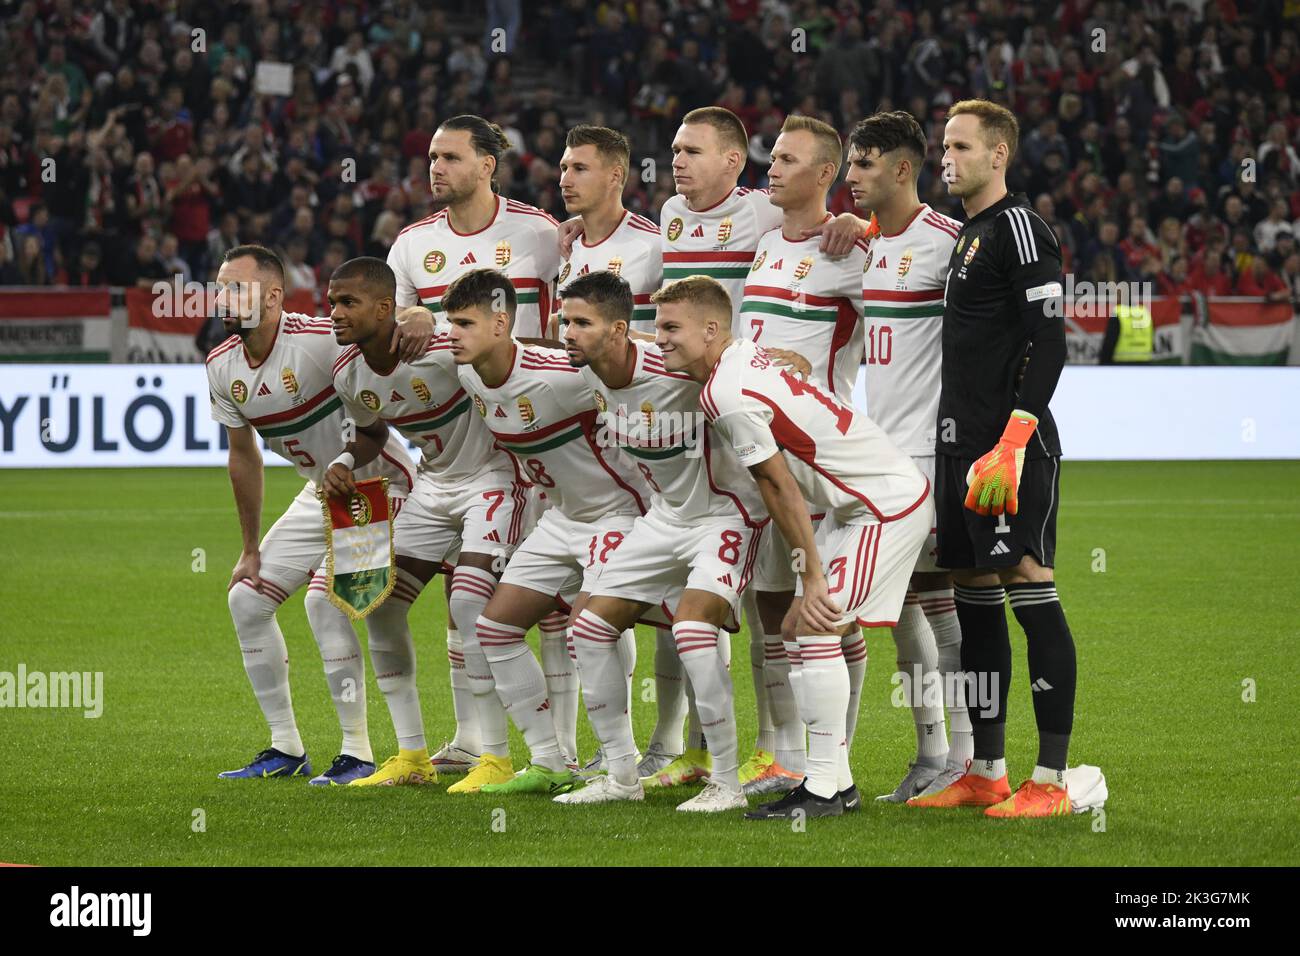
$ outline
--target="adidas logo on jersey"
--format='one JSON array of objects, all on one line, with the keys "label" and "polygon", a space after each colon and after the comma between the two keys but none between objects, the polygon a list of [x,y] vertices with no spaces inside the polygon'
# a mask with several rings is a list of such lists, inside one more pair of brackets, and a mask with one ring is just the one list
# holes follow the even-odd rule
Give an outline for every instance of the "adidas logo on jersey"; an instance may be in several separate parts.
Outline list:
[{"label": "adidas logo on jersey", "polygon": [[775,271],[780,271],[783,267],[783,257],[773,262],[770,268]]},{"label": "adidas logo on jersey", "polygon": [[500,531],[494,530],[483,537],[483,541],[489,541],[499,543],[501,540],[499,532]]},{"label": "adidas logo on jersey", "polygon": [[690,236],[693,238],[704,238],[704,231],[702,225],[697,225],[694,231],[691,232]]},{"label": "adidas logo on jersey", "polygon": [[508,416],[500,405],[497,405],[495,410],[494,417],[499,418],[507,418]]},{"label": "adidas logo on jersey", "polygon": [[1031,684],[1031,690],[1034,692],[1052,690],[1053,688],[1044,678],[1040,678]]},{"label": "adidas logo on jersey", "polygon": [[476,259],[472,252],[468,252],[458,265],[463,266],[472,264],[476,264]]},{"label": "adidas logo on jersey", "polygon": [[257,397],[268,396],[272,394],[267,384],[263,382],[256,393]]},{"label": "adidas logo on jersey", "polygon": [[989,552],[991,556],[996,556],[1010,553],[1010,549],[1003,541],[999,540]]},{"label": "adidas logo on jersey", "polygon": [[717,578],[718,582],[723,584],[728,587],[734,587],[731,574],[727,573],[722,576]]},{"label": "adidas logo on jersey", "polygon": [[399,392],[394,389],[391,393],[389,401],[392,402],[405,401],[404,397]]},{"label": "adidas logo on jersey", "polygon": [[885,255],[878,260],[877,267],[879,269],[886,269],[888,268]]}]

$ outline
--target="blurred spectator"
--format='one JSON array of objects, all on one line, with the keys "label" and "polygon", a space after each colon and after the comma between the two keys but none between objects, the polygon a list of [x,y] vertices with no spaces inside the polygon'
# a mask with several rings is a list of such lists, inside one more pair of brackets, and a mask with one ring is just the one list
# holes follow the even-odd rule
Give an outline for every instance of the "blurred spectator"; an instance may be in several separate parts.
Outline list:
[{"label": "blurred spectator", "polygon": [[95,242],[86,242],[83,246],[74,266],[69,272],[67,281],[70,286],[98,286],[103,285],[108,281],[102,260],[102,253],[99,244]]},{"label": "blurred spectator", "polygon": [[1258,256],[1253,258],[1251,268],[1241,273],[1236,283],[1235,294],[1242,296],[1257,296],[1266,298],[1270,302],[1289,301],[1290,293],[1285,282],[1274,273],[1264,258]]},{"label": "blurred spectator", "polygon": [[1226,296],[1232,294],[1233,282],[1231,274],[1227,271],[1221,245],[1216,242],[1206,248],[1200,259],[1189,273],[1187,283],[1190,290],[1199,292],[1208,296]]}]

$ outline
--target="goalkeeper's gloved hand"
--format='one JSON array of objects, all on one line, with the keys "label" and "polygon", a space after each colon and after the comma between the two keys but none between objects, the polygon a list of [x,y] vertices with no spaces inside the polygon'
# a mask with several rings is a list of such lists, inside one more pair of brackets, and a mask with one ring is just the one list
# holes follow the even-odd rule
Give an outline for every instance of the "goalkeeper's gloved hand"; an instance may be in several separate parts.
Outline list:
[{"label": "goalkeeper's gloved hand", "polygon": [[973,464],[967,474],[968,490],[964,503],[965,507],[982,515],[1000,515],[1005,511],[1013,516],[1018,510],[1018,490],[1025,454],[1025,447],[1035,431],[1038,421],[1037,417],[1021,410],[1014,410],[997,445]]}]

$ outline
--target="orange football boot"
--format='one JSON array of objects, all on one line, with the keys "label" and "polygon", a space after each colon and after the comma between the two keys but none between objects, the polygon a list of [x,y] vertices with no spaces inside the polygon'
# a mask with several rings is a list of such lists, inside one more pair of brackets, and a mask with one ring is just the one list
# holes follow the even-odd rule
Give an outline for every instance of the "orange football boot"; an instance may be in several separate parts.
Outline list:
[{"label": "orange football boot", "polygon": [[1053,784],[1037,783],[1028,779],[1008,798],[986,809],[984,814],[989,817],[1006,818],[1022,818],[1060,816],[1065,816],[1071,814],[1071,805],[1067,789]]},{"label": "orange football boot", "polygon": [[952,784],[935,794],[910,798],[906,802],[908,806],[949,808],[954,807],[988,807],[1002,803],[1012,796],[1006,775],[994,780],[968,772]]}]

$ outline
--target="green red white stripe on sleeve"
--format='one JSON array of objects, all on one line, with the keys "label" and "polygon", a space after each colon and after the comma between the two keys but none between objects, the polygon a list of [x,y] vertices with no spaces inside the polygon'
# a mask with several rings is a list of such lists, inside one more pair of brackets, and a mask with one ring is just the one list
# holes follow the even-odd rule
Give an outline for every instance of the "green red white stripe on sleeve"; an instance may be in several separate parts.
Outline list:
[{"label": "green red white stripe on sleeve", "polygon": [[664,252],[662,281],[667,282],[695,275],[703,275],[722,280],[746,279],[755,256],[755,250],[730,252],[716,251],[681,252]]},{"label": "green red white stripe on sleeve", "polygon": [[944,289],[937,289],[910,291],[900,291],[863,289],[864,318],[900,319],[934,317],[941,317],[944,310]]}]

